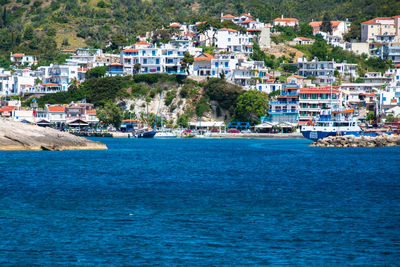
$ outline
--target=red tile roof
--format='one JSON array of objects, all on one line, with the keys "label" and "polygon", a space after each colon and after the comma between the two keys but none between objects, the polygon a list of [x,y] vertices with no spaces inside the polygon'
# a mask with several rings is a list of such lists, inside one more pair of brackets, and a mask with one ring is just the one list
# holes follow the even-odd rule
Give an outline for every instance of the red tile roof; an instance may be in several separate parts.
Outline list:
[{"label": "red tile roof", "polygon": [[214,58],[213,56],[207,53],[202,53],[202,54],[195,58],[193,59],[196,61],[209,61]]},{"label": "red tile roof", "polygon": [[275,21],[292,22],[298,22],[298,19],[294,18],[277,18],[272,21],[276,22]]},{"label": "red tile roof", "polygon": [[125,49],[127,50],[123,50],[123,52],[128,52],[133,53],[138,52],[138,49]]},{"label": "red tile roof", "polygon": [[78,71],[81,72],[86,72],[90,69],[86,68],[78,68]]},{"label": "red tile roof", "polygon": [[96,110],[86,110],[86,114],[96,114]]},{"label": "red tile roof", "polygon": [[48,111],[51,112],[65,112],[65,107],[63,106],[48,106]]},{"label": "red tile roof", "polygon": [[314,39],[303,37],[297,37],[300,39],[304,41],[311,41]]},{"label": "red tile roof", "polygon": [[252,17],[254,17],[249,14],[243,14],[240,16]]},{"label": "red tile roof", "polygon": [[53,83],[43,83],[42,86],[61,86],[59,84]]},{"label": "red tile roof", "polygon": [[169,27],[176,28],[180,28],[181,26],[181,25],[177,23],[173,23],[169,25]]},{"label": "red tile roof", "polygon": [[257,22],[257,21],[252,19],[248,19],[242,22],[240,22],[238,23],[245,24],[252,22]]},{"label": "red tile roof", "polygon": [[0,112],[4,112],[6,111],[10,112],[18,107],[14,106],[2,106],[4,107],[0,107]]},{"label": "red tile roof", "polygon": [[230,14],[227,14],[221,17],[222,18],[236,18],[234,16]]},{"label": "red tile roof", "polygon": [[394,17],[379,17],[375,18],[365,22],[360,23],[363,24],[380,24],[376,22],[378,21],[376,20],[390,20],[396,18]]},{"label": "red tile roof", "polygon": [[16,53],[11,55],[14,57],[22,57],[25,55],[22,53]]},{"label": "red tile roof", "polygon": [[145,46],[151,45],[149,43],[145,42],[139,42],[134,45],[147,45]]},{"label": "red tile roof", "polygon": [[[314,28],[319,28],[321,26],[322,22],[323,21],[315,21],[311,22],[308,24]],[[343,22],[344,21],[331,21],[332,26],[333,28],[337,28],[339,24]]]},{"label": "red tile roof", "polygon": [[223,31],[234,32],[238,32],[238,31],[233,29],[227,28],[222,28],[220,29],[219,30],[219,31]]},{"label": "red tile roof", "polygon": [[73,50],[63,49],[65,50],[61,50],[61,52],[70,52],[75,53],[76,51],[77,50]]}]

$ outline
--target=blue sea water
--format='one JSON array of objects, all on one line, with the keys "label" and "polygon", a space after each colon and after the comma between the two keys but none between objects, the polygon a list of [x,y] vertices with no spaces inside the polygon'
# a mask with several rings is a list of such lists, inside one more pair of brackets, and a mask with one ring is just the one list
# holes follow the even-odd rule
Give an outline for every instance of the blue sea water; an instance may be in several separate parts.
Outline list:
[{"label": "blue sea water", "polygon": [[65,265],[104,266],[137,265],[180,265],[201,266],[266,265],[341,266],[345,265],[372,266],[399,265],[400,258],[400,148],[310,148],[308,140],[264,140],[180,139],[172,140],[112,139],[102,138],[110,150],[104,151],[25,152],[0,152],[0,265]]}]

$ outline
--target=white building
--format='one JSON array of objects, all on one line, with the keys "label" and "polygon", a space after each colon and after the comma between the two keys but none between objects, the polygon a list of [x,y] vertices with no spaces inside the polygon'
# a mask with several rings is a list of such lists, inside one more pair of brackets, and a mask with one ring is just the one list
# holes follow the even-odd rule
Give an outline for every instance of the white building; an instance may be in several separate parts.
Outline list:
[{"label": "white building", "polygon": [[14,79],[13,74],[12,76],[11,71],[7,71],[1,68],[0,69],[0,96],[2,96],[11,95],[16,93]]},{"label": "white building", "polygon": [[10,55],[10,59],[13,65],[24,66],[22,65],[31,66],[37,63],[37,61],[35,57],[33,56],[26,55],[23,53],[14,53],[16,54],[11,53]]},{"label": "white building", "polygon": [[217,36],[217,41],[216,46],[220,49],[224,49],[229,52],[237,52],[250,54],[253,50],[253,43],[250,41],[253,41],[255,37],[248,33],[241,33],[235,30],[226,28],[218,29]]},{"label": "white building", "polygon": [[[331,35],[339,37],[342,39],[344,34],[346,34],[348,31],[348,23],[347,23],[344,21],[331,21],[332,29],[332,33]],[[320,27],[322,23],[322,21],[313,21],[308,24],[312,27],[313,27],[313,33],[316,34],[320,33],[321,32]]]},{"label": "white building", "polygon": [[365,22],[361,23],[361,42],[366,42],[370,43],[375,42],[385,43],[392,42],[400,42],[400,16],[395,16],[393,17],[378,17]]},{"label": "white building", "polygon": [[277,18],[273,20],[273,26],[280,26],[295,27],[299,25],[299,20],[295,18],[284,18],[282,14],[281,18]]}]

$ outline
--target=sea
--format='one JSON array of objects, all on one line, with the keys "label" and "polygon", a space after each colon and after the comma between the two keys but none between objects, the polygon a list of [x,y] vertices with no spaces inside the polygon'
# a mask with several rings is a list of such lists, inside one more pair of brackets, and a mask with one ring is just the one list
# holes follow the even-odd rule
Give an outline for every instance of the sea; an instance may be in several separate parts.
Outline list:
[{"label": "sea", "polygon": [[400,266],[400,147],[370,148],[325,148],[309,147],[310,141],[303,139],[183,139],[158,140],[154,139],[122,139],[100,138],[110,149],[102,151],[0,151],[0,265],[13,266],[279,266]]}]

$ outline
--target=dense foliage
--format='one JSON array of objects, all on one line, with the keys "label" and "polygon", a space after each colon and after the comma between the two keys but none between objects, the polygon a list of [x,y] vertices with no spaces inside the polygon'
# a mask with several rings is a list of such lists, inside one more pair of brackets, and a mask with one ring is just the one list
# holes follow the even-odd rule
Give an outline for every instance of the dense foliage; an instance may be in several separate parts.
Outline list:
[{"label": "dense foliage", "polygon": [[[314,0],[295,1],[291,0],[251,0],[247,1],[237,0],[177,0],[173,1],[159,0],[144,1],[140,0],[56,0],[49,1],[39,0],[32,1],[26,0],[18,0],[14,1],[2,0],[0,7],[0,64],[5,66],[5,59],[9,56],[9,52],[21,52],[34,55],[39,57],[39,64],[45,64],[54,61],[58,54],[58,48],[74,48],[87,46],[105,48],[105,40],[111,40],[112,44],[111,49],[117,49],[119,45],[135,42],[138,35],[143,35],[148,31],[164,28],[172,21],[192,23],[198,21],[209,21],[206,25],[199,27],[205,29],[210,25],[215,27],[226,26],[239,27],[235,25],[225,25],[218,20],[221,13],[237,15],[247,12],[265,22],[270,22],[283,14],[287,17],[295,17],[306,23],[312,20],[322,20],[328,10],[331,20],[343,20],[358,21],[348,38],[357,37],[356,32],[359,22],[380,16],[392,16],[400,14],[400,2],[396,0],[334,0],[330,1]],[[170,31],[158,32],[159,39],[153,41],[168,41]],[[283,36],[290,38],[291,32],[285,32]]]},{"label": "dense foliage", "polygon": [[267,113],[269,105],[268,96],[266,93],[256,90],[249,90],[238,97],[236,106],[234,112],[233,120],[238,121],[249,121],[253,125],[260,121],[260,117],[265,115]]}]

